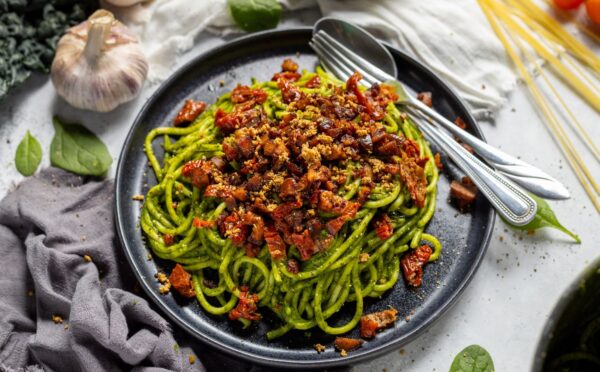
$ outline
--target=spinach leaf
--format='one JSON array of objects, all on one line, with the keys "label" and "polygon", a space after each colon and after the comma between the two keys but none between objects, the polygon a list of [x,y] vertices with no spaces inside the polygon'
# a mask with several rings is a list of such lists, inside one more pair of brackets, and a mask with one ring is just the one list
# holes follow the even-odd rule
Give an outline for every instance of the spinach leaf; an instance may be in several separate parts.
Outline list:
[{"label": "spinach leaf", "polygon": [[532,231],[546,227],[554,228],[563,232],[573,238],[577,243],[581,243],[579,236],[566,229],[558,220],[548,203],[543,199],[532,194],[529,194],[537,204],[538,208],[537,212],[533,220],[529,224],[522,226],[513,226],[503,219],[503,221],[511,227],[515,229],[527,231]]},{"label": "spinach leaf", "polygon": [[35,173],[42,159],[42,149],[38,141],[27,131],[24,137],[18,145],[15,155],[15,164],[18,171],[24,176],[30,176]]},{"label": "spinach leaf", "polygon": [[494,365],[490,354],[482,347],[478,345],[470,345],[456,355],[450,368],[449,372],[494,372]]},{"label": "spinach leaf", "polygon": [[281,13],[281,7],[277,0],[228,0],[228,2],[231,14],[236,24],[245,31],[253,32],[276,27],[279,21]]},{"label": "spinach leaf", "polygon": [[81,125],[73,124],[62,124],[59,119],[55,117],[53,123],[55,130],[55,135],[51,143],[50,154],[50,158],[52,165],[66,170],[79,175],[84,175],[101,176],[108,170],[112,162],[112,159],[104,143],[91,132]]}]

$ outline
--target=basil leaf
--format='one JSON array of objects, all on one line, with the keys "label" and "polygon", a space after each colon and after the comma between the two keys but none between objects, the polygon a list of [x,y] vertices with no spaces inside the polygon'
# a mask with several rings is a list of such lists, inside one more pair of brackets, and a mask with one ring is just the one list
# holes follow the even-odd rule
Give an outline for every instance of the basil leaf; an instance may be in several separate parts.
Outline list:
[{"label": "basil leaf", "polygon": [[558,220],[548,203],[543,199],[533,194],[529,194],[536,203],[538,207],[537,212],[533,220],[529,224],[522,226],[513,226],[503,219],[503,221],[513,228],[518,230],[531,231],[546,227],[554,228],[563,232],[573,238],[577,243],[581,243],[579,236],[566,229]]},{"label": "basil leaf", "polygon": [[236,24],[242,29],[249,32],[253,32],[276,27],[279,21],[281,13],[281,7],[277,0],[228,0],[228,2],[231,14]]},{"label": "basil leaf", "polygon": [[62,124],[59,119],[55,117],[53,123],[55,130],[55,135],[51,143],[50,154],[50,158],[52,165],[79,175],[84,175],[101,176],[108,170],[112,162],[112,159],[105,144],[91,132],[81,125],[73,124]]},{"label": "basil leaf", "polygon": [[27,131],[24,137],[19,144],[15,154],[15,164],[18,171],[24,176],[30,176],[35,173],[42,159],[42,149],[38,141]]},{"label": "basil leaf", "polygon": [[494,367],[492,359],[489,353],[482,347],[478,345],[471,345],[462,350],[461,352],[456,355],[450,368],[449,372],[494,372]]}]

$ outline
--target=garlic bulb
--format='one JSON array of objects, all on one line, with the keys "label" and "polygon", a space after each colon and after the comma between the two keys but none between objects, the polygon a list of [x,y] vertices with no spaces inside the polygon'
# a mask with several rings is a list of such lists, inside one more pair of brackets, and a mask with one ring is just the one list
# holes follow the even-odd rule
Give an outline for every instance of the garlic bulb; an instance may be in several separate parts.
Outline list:
[{"label": "garlic bulb", "polygon": [[140,3],[144,2],[149,0],[104,0],[108,3],[115,6],[120,7],[127,7]]},{"label": "garlic bulb", "polygon": [[148,63],[134,35],[120,22],[115,19],[112,13],[105,10],[98,10],[86,21],[68,30],[58,43],[55,56],[51,68],[51,79],[59,95],[72,105],[79,108],[102,112],[110,111],[122,103],[129,101],[138,95],[148,72]]}]

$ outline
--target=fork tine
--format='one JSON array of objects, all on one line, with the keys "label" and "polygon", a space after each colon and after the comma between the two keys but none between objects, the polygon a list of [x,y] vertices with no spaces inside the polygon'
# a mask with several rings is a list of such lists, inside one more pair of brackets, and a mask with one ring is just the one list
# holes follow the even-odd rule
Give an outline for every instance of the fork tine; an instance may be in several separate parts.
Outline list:
[{"label": "fork tine", "polygon": [[356,65],[360,67],[374,77],[379,81],[386,81],[395,80],[395,77],[388,74],[387,73],[360,56],[354,52],[324,31],[322,30],[317,33],[317,34],[324,39],[334,46],[338,50],[342,53]]},{"label": "fork tine", "polygon": [[336,60],[340,64],[345,66],[349,70],[353,72],[357,71],[363,76],[363,80],[359,82],[367,87],[368,87],[378,82],[378,80],[371,75],[366,71],[362,69],[347,58],[338,50],[332,45],[318,35],[318,34],[313,37],[313,42],[324,50],[328,51],[332,59]]},{"label": "fork tine", "polygon": [[330,52],[317,43],[313,41],[308,43],[319,56],[322,62],[328,67],[335,76],[343,80],[346,80],[352,75],[353,71],[346,66],[340,63],[337,59],[332,56]]}]

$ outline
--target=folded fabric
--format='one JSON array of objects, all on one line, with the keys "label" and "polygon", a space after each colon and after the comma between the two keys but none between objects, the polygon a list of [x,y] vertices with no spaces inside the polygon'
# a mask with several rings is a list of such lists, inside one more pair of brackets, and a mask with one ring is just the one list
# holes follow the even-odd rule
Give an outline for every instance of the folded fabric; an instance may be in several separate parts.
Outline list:
[{"label": "folded fabric", "polygon": [[150,370],[205,371],[203,364],[198,360],[191,364],[189,358],[196,353],[188,347],[176,344],[170,324],[153,310],[143,298],[126,290],[132,288],[136,282],[115,240],[113,220],[113,185],[111,181],[85,183],[82,178],[57,169],[48,169],[22,183],[0,202],[0,255],[3,259],[0,283],[0,370],[20,369],[35,363],[45,370],[60,371]]}]

